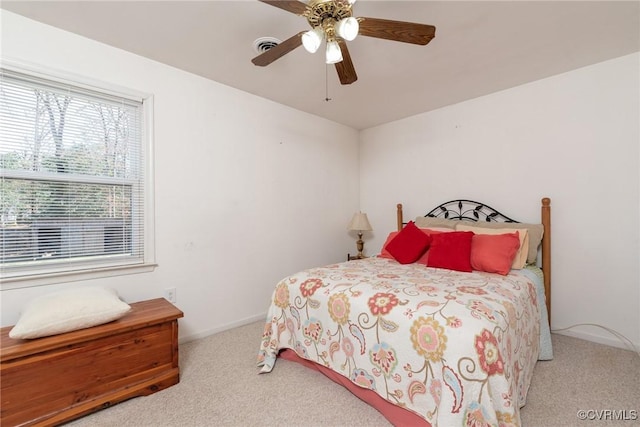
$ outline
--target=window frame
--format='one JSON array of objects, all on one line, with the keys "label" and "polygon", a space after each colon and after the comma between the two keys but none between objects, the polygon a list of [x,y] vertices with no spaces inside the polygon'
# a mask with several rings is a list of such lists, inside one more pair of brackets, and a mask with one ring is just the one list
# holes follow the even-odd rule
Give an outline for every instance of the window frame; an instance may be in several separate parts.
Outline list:
[{"label": "window frame", "polygon": [[[142,238],[144,251],[143,262],[132,264],[125,259],[118,264],[106,265],[99,262],[95,263],[87,262],[86,268],[66,271],[54,271],[40,270],[33,274],[5,277],[0,264],[0,291],[76,281],[88,280],[140,273],[153,271],[157,265],[155,258],[155,216],[154,209],[155,205],[154,192],[154,152],[153,148],[154,134],[154,99],[153,95],[71,73],[3,58],[0,61],[0,66],[8,71],[29,75],[36,78],[49,80],[60,84],[69,85],[88,90],[109,96],[115,96],[134,100],[142,102],[141,152],[144,160],[143,171],[144,187],[142,191],[144,213],[143,218],[143,233]],[[14,171],[10,175],[20,175],[20,172]]]}]

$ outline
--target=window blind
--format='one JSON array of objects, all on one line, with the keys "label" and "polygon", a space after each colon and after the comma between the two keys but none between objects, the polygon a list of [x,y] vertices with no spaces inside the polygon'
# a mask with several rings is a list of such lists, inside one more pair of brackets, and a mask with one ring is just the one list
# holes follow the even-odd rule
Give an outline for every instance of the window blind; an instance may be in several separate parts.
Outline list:
[{"label": "window blind", "polygon": [[78,85],[69,84],[4,69],[0,71],[0,277],[23,277],[144,263],[144,184],[143,101],[132,99]]}]

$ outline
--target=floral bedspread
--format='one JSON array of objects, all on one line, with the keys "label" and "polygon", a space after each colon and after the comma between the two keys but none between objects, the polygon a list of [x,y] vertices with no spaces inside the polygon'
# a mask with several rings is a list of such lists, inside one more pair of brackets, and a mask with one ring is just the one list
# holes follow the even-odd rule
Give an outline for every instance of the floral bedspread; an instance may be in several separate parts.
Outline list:
[{"label": "floral bedspread", "polygon": [[413,264],[402,265],[386,258],[370,258],[306,270],[284,279],[275,287],[258,357],[262,372],[270,372],[280,349],[291,348],[301,357],[323,365],[343,375],[359,386],[373,390],[387,401],[415,412],[434,426],[501,426],[520,425],[519,408],[524,405],[539,350],[540,313],[534,284],[525,276],[512,274],[505,276],[481,272],[465,273]]}]

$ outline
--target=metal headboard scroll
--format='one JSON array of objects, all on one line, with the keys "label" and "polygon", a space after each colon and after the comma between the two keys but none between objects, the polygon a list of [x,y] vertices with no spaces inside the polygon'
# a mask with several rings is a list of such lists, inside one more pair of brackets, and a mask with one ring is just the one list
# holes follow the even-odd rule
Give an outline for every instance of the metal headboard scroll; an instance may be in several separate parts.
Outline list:
[{"label": "metal headboard scroll", "polygon": [[424,216],[426,217],[441,218],[456,220],[463,220],[481,222],[481,221],[490,222],[518,223],[518,221],[512,219],[485,204],[469,200],[460,199],[446,202],[438,206]]}]

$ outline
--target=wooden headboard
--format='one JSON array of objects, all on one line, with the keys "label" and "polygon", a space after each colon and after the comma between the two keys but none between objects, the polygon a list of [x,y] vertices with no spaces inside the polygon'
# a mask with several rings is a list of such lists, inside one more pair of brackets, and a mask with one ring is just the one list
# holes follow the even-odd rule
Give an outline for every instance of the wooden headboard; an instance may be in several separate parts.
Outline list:
[{"label": "wooden headboard", "polygon": [[[429,217],[438,217],[455,220],[460,220],[482,222],[497,222],[516,223],[520,222],[512,219],[483,203],[463,199],[459,199],[444,203],[436,207],[424,216]],[[550,198],[545,197],[541,201],[541,222],[544,228],[543,238],[541,244],[541,268],[543,272],[546,304],[549,323],[551,326],[551,215]],[[398,231],[402,229],[405,223],[403,219],[403,209],[402,204],[397,204],[397,223]]]}]

